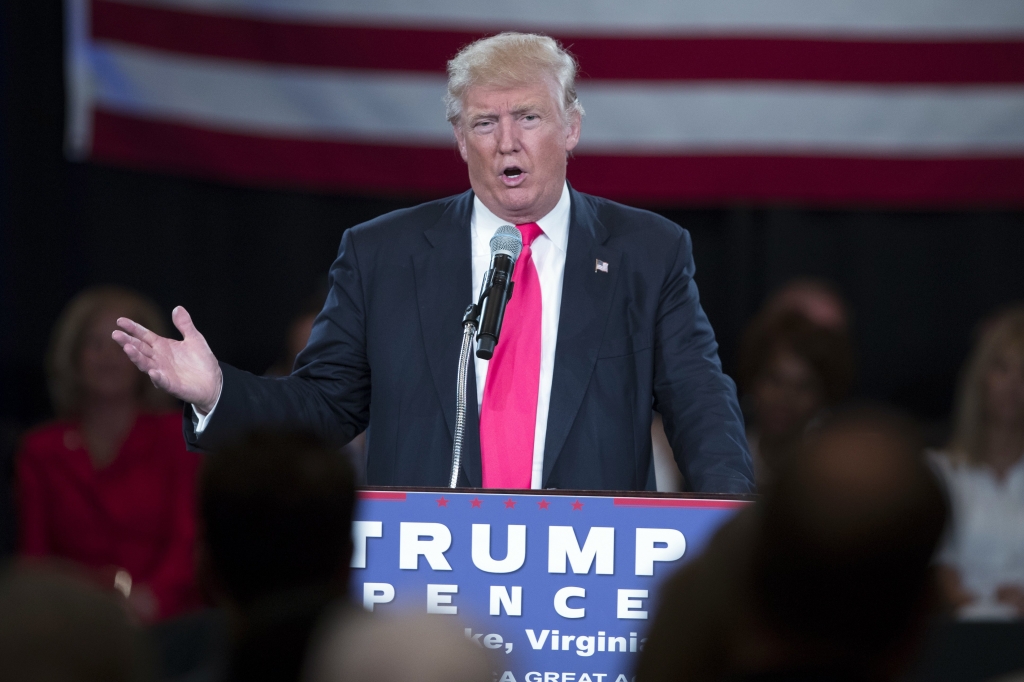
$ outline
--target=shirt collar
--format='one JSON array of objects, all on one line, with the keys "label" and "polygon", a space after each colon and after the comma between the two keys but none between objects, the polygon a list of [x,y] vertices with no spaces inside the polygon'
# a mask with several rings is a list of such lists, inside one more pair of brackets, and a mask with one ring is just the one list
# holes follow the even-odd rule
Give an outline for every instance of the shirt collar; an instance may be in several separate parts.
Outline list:
[{"label": "shirt collar", "polygon": [[[565,252],[567,248],[571,203],[568,185],[564,182],[562,193],[558,202],[554,208],[537,222],[544,234],[556,247]],[[510,223],[493,214],[482,202],[478,197],[474,196],[473,210],[471,224],[475,238],[474,243],[474,251],[478,254],[490,253],[489,241],[499,227]]]}]

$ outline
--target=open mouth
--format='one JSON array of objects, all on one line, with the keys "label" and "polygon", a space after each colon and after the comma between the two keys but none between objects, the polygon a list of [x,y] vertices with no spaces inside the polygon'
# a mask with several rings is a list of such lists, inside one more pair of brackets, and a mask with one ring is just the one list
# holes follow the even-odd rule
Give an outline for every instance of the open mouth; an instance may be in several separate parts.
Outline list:
[{"label": "open mouth", "polygon": [[507,168],[503,171],[503,175],[510,178],[516,178],[520,176],[523,172],[519,167],[511,167]]}]

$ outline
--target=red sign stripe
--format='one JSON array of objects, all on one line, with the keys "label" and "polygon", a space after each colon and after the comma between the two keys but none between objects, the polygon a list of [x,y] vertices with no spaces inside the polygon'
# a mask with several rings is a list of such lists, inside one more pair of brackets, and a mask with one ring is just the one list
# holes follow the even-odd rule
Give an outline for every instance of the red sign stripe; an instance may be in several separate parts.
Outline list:
[{"label": "red sign stripe", "polygon": [[[665,205],[743,200],[766,201],[796,201],[814,205],[876,204],[880,205],[946,207],[991,206],[1024,206],[1024,158],[846,158],[774,155],[624,156],[579,154],[569,163],[569,180],[582,191],[620,200]],[[463,191],[469,187],[465,165],[454,149],[256,136],[215,131],[189,125],[150,120],[98,110],[94,115],[93,159],[142,169],[188,173],[216,180],[270,186],[295,186],[409,196],[436,197]],[[408,171],[429,167],[430,173]]]},{"label": "red sign stripe", "polygon": [[408,495],[404,492],[372,491],[357,491],[357,495],[358,499],[393,501],[405,501]]},{"label": "red sign stripe", "polygon": [[[737,37],[699,38],[604,37],[556,35],[579,58],[583,78],[642,80],[756,80],[872,83],[1024,83],[1024,40],[903,41],[827,39],[780,39]],[[91,31],[96,39],[188,54],[275,64],[348,69],[365,69],[444,73],[446,62],[463,46],[487,33],[301,23],[192,12],[104,0],[92,0]]]},{"label": "red sign stripe", "polygon": [[614,498],[614,506],[645,507],[701,508],[737,508],[749,504],[749,502],[736,500],[692,499],[662,498]]}]

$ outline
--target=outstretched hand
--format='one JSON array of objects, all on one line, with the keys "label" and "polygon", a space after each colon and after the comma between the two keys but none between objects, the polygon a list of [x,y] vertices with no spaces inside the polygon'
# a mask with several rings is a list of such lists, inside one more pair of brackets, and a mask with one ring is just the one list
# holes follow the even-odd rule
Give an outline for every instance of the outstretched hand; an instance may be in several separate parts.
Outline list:
[{"label": "outstretched hand", "polygon": [[164,338],[127,318],[119,318],[116,323],[120,329],[114,331],[112,337],[122,348],[135,365],[149,376],[154,385],[186,403],[193,404],[202,415],[211,411],[219,399],[223,379],[220,367],[205,339],[195,327],[188,312],[179,305],[172,312],[172,321],[184,338],[180,341]]}]

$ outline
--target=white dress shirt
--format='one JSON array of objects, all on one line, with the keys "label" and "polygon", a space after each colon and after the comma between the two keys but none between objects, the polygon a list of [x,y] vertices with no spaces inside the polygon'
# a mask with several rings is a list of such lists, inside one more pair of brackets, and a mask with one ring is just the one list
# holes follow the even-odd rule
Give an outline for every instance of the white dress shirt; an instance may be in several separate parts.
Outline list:
[{"label": "white dress shirt", "polygon": [[[531,247],[533,261],[537,270],[540,283],[542,306],[540,377],[533,455],[531,486],[535,490],[542,486],[544,451],[555,355],[566,252],[567,248],[571,203],[567,183],[555,208],[537,222],[543,233],[536,238]],[[509,223],[496,216],[475,196],[471,221],[472,282],[471,301],[477,301],[482,280],[490,265],[490,240],[498,227]],[[489,362],[474,356],[477,388],[478,409],[482,403],[487,371]],[[216,408],[216,403],[207,415],[200,415],[193,405],[193,422],[196,434],[201,434],[206,427]]]},{"label": "white dress shirt", "polygon": [[[537,222],[543,232],[536,238],[531,247],[533,260],[539,277],[542,305],[540,374],[532,466],[531,487],[538,490],[542,485],[544,451],[557,338],[564,269],[568,238],[571,201],[567,185],[554,209]],[[510,223],[495,216],[478,198],[474,198],[474,204],[471,222],[473,301],[479,296],[480,285],[490,265],[490,240],[498,227]],[[489,361],[474,356],[477,389],[478,407],[482,405],[484,389]]]},{"label": "white dress shirt", "polygon": [[937,558],[938,562],[956,568],[965,589],[977,596],[978,600],[961,608],[958,615],[964,619],[1012,619],[1020,617],[1012,607],[996,600],[996,591],[999,586],[1008,584],[1024,588],[1024,457],[1011,467],[1003,480],[999,481],[991,467],[953,463],[945,453],[931,453],[932,459],[948,488],[952,504],[952,521],[947,530],[947,536]]}]

